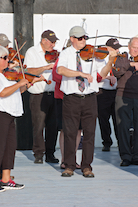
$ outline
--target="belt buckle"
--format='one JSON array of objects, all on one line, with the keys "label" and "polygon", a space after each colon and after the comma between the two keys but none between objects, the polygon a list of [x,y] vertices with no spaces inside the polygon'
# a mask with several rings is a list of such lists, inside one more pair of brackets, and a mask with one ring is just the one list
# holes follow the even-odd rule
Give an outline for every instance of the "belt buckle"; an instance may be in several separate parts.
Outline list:
[{"label": "belt buckle", "polygon": [[85,95],[83,93],[81,96],[82,99],[85,99]]},{"label": "belt buckle", "polygon": [[46,93],[49,95],[51,95],[51,92],[49,91]]}]

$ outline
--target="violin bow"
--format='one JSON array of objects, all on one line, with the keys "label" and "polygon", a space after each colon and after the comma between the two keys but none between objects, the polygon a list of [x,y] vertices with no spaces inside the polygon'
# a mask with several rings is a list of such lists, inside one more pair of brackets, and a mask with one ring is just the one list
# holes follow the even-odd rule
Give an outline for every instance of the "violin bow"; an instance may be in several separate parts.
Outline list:
[{"label": "violin bow", "polygon": [[15,44],[18,55],[20,64],[21,66],[21,70],[24,80],[25,78],[23,67],[21,60],[18,46],[16,38],[15,39]]},{"label": "violin bow", "polygon": [[[25,41],[21,47],[20,46],[19,51],[21,50],[26,43],[28,41]],[[17,51],[15,54],[11,59],[11,62],[14,58],[18,53]]]},{"label": "violin bow", "polygon": [[95,42],[94,47],[92,58],[92,62],[91,66],[90,75],[92,72],[93,63],[94,55],[95,51],[94,50],[95,50],[97,38],[98,30],[96,32]]},{"label": "violin bow", "polygon": [[85,25],[86,18],[82,18],[83,22],[82,23],[82,28],[84,28],[84,23]]},{"label": "violin bow", "polygon": [[113,37],[123,39],[131,39],[127,37],[122,37],[110,35],[101,35],[99,36],[95,37],[97,36],[93,37],[88,37],[88,39],[91,39],[103,37]]}]

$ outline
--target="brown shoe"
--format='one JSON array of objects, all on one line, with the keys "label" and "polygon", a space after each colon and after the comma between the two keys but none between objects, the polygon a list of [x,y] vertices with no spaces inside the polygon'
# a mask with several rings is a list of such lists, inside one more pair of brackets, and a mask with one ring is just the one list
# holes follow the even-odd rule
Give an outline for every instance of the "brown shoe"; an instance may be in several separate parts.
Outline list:
[{"label": "brown shoe", "polygon": [[94,175],[91,170],[90,168],[85,168],[83,171],[83,176],[86,177],[94,177]]},{"label": "brown shoe", "polygon": [[70,176],[74,175],[73,170],[69,168],[68,168],[66,169],[64,170],[66,171],[63,171],[61,176],[66,177],[72,177]]}]

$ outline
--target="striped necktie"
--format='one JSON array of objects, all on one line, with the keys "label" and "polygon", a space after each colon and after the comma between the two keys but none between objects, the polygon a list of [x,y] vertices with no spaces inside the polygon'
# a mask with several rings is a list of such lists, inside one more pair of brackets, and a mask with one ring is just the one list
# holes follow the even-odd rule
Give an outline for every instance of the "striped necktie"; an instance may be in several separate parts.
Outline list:
[{"label": "striped necktie", "polygon": [[[85,88],[84,78],[83,78],[79,76],[75,78],[77,79],[76,80],[78,83],[78,87],[81,92],[83,92]],[[82,68],[79,55],[78,53],[79,53],[77,50],[77,57],[76,55],[77,65],[77,71],[81,71],[82,73]]]}]

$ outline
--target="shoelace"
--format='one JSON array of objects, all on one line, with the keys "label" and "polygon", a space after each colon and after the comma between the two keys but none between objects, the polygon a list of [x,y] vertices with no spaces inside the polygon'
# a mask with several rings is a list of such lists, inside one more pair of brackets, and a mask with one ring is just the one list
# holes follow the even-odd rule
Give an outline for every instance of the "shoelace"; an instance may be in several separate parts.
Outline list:
[{"label": "shoelace", "polygon": [[14,181],[10,179],[9,182],[9,184],[7,185],[14,186],[16,185]]}]

